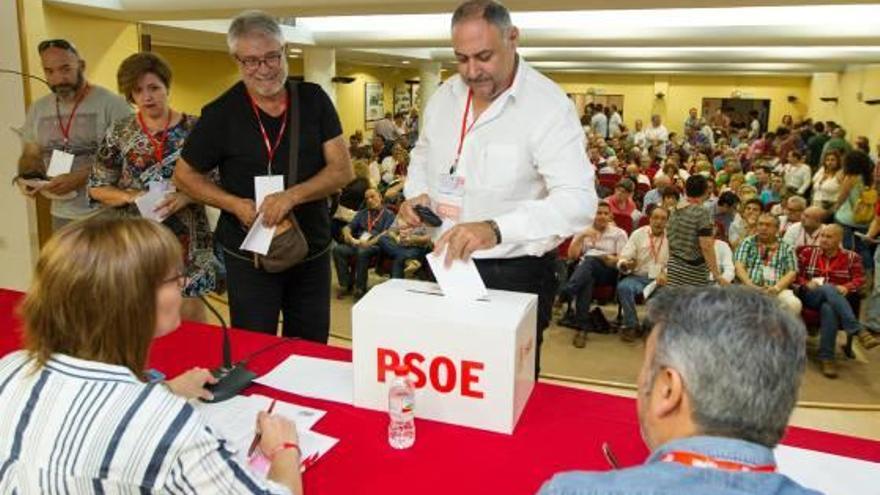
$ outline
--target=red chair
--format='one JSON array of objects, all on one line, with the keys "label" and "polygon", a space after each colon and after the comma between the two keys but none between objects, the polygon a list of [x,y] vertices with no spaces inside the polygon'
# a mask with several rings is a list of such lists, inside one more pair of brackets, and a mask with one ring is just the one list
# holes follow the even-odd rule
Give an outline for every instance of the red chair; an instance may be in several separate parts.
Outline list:
[{"label": "red chair", "polygon": [[613,220],[616,225],[620,228],[624,230],[629,236],[633,230],[633,221],[631,216],[626,214],[615,213],[613,216]]},{"label": "red chair", "polygon": [[621,179],[621,176],[618,174],[598,174],[598,181],[600,185],[607,188],[613,192],[614,188]]},{"label": "red chair", "polygon": [[646,215],[642,215],[639,219],[638,226],[638,228],[650,225],[650,216]]}]

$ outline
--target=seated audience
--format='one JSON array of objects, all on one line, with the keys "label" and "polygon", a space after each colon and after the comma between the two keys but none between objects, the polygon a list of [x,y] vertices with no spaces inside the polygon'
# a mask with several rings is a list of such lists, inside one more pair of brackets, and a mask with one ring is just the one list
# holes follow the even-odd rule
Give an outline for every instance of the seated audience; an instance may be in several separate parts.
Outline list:
[{"label": "seated audience", "polygon": [[821,207],[815,206],[810,206],[804,210],[799,222],[790,225],[783,236],[783,240],[798,253],[803,246],[814,246],[818,245],[818,241],[820,229],[826,216],[826,212]]},{"label": "seated audience", "polygon": [[811,185],[812,181],[812,172],[809,165],[804,162],[802,153],[796,150],[793,150],[788,153],[788,162],[783,168],[785,187],[793,194],[803,196]]},{"label": "seated audience", "polygon": [[612,215],[623,215],[637,220],[634,214],[638,215],[638,209],[633,199],[635,185],[630,179],[624,178],[617,183],[614,190],[614,194],[606,198],[605,202],[611,210]]},{"label": "seated audience", "polygon": [[[780,229],[779,234],[783,236],[790,226],[801,221],[803,213],[807,207],[807,203],[806,199],[800,196],[795,195],[787,198],[784,202],[783,211],[785,213],[779,216]],[[773,210],[770,212],[776,214]]]},{"label": "seated audience", "polygon": [[726,191],[721,193],[715,205],[715,222],[721,226],[723,231],[719,232],[719,237],[726,239],[728,238],[731,225],[736,221],[743,222],[737,210],[740,200],[738,196],[733,191]]},{"label": "seated audience", "polygon": [[672,180],[664,175],[664,176],[655,177],[653,181],[654,188],[648,191],[643,198],[643,206],[642,210],[646,215],[649,205],[661,205],[663,198],[663,191],[668,187],[672,187]]},{"label": "seated audience", "polygon": [[756,198],[752,198],[744,202],[742,215],[738,217],[732,222],[728,231],[728,238],[729,242],[734,249],[747,237],[756,234],[757,220],[762,211],[761,201]]},{"label": "seated audience", "polygon": [[627,241],[627,233],[613,224],[611,210],[607,203],[601,202],[598,206],[593,225],[574,237],[569,247],[568,257],[580,260],[573,273],[561,290],[561,296],[569,301],[574,301],[575,310],[573,316],[564,318],[559,324],[577,329],[573,343],[575,347],[582,348],[586,342],[586,333],[589,328],[589,315],[594,285],[607,285],[616,284],[618,272],[617,261]]},{"label": "seated audience", "polygon": [[645,356],[638,380],[637,406],[640,429],[644,440],[652,453],[642,466],[604,472],[574,472],[558,474],[541,487],[539,495],[645,495],[649,494],[702,495],[806,495],[819,493],[802,487],[777,471],[773,449],[779,444],[796,403],[805,365],[805,332],[802,323],[780,308],[775,301],[757,292],[741,288],[666,289],[649,303],[648,317],[654,326],[645,348]]},{"label": "seated audience", "polygon": [[152,340],[175,330],[180,325],[181,291],[186,284],[180,243],[168,229],[148,219],[107,217],[73,223],[56,232],[41,251],[32,284],[19,309],[23,322],[24,349],[0,358],[0,417],[5,418],[0,427],[0,485],[4,493],[175,493],[302,494],[296,426],[284,418],[260,412],[255,421],[261,433],[259,448],[271,462],[267,480],[251,472],[230,449],[228,440],[218,437],[188,400],[212,397],[204,384],[217,382],[206,368],[194,368],[164,383],[146,383],[144,375]]},{"label": "seated audience", "polygon": [[640,327],[636,311],[636,299],[649,284],[656,281],[658,287],[666,284],[665,270],[669,255],[665,229],[669,214],[663,207],[654,207],[650,215],[650,224],[635,230],[627,241],[621,253],[617,266],[620,273],[626,276],[617,283],[617,292],[622,314],[623,326],[620,331],[621,338],[625,341],[632,342],[640,335]]},{"label": "seated audience", "polygon": [[431,236],[425,226],[411,227],[404,222],[402,217],[398,216],[394,224],[388,230],[386,235],[381,236],[378,242],[383,254],[392,260],[391,278],[403,278],[414,275],[422,265],[421,260],[431,248],[432,242]]},{"label": "seated audience", "polygon": [[840,156],[837,152],[833,151],[823,155],[822,165],[816,172],[813,177],[812,188],[812,205],[821,207],[830,213],[832,213],[838,198],[843,178],[842,166]]},{"label": "seated audience", "polygon": [[[337,298],[343,297],[354,290],[354,296],[357,300],[366,293],[369,264],[373,257],[377,256],[381,250],[378,244],[379,240],[392,225],[395,218],[394,214],[383,205],[381,196],[376,189],[371,188],[365,192],[365,208],[359,211],[348,225],[342,229],[342,238],[343,242],[333,247],[333,258],[339,285]],[[349,262],[354,257],[354,263]]]},{"label": "seated audience", "polygon": [[797,283],[800,288],[799,295],[805,306],[820,312],[820,344],[818,354],[823,375],[829,378],[838,377],[835,359],[835,343],[838,330],[843,329],[847,334],[856,336],[864,348],[870,349],[880,344],[859,322],[847,297],[856,294],[865,282],[864,273],[860,256],[854,252],[842,248],[843,228],[835,223],[821,227],[817,246],[805,246],[798,255],[798,272]]},{"label": "seated audience", "polygon": [[738,247],[735,254],[735,271],[740,282],[748,287],[760,290],[770,296],[777,298],[784,308],[796,316],[800,314],[801,303],[790,288],[797,275],[797,270],[795,254],[791,246],[777,238],[778,226],[778,219],[770,214],[764,213],[759,216],[755,235],[746,238]]}]

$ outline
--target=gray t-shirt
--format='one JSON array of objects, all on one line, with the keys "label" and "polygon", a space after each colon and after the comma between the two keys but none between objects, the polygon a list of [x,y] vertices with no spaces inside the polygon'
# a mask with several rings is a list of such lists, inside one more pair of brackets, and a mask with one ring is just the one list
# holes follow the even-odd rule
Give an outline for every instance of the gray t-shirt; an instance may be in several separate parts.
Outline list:
[{"label": "gray t-shirt", "polygon": [[[94,163],[98,146],[113,122],[132,113],[132,109],[124,99],[101,86],[91,85],[89,92],[79,105],[70,126],[68,152],[75,155],[72,171],[92,167]],[[44,165],[47,169],[54,149],[64,150],[64,141],[59,120],[66,126],[73,107],[73,102],[60,104],[60,120],[56,107],[56,96],[51,94],[38,99],[28,110],[23,131],[23,139],[27,142],[37,143],[41,148]],[[73,199],[52,201],[51,213],[55,217],[69,219],[78,219],[90,215],[97,207],[89,204],[86,188],[84,185]]]}]

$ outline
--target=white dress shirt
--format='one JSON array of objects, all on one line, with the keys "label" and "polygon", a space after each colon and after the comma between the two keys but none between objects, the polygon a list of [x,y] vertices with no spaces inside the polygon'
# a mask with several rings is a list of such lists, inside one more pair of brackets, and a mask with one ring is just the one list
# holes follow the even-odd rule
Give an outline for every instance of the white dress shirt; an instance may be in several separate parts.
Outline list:
[{"label": "white dress shirt", "polygon": [[803,196],[804,194],[811,184],[812,178],[812,172],[808,164],[803,163],[799,164],[789,164],[784,167],[784,180],[786,187],[788,187],[796,190],[797,194]]},{"label": "white dress shirt", "polygon": [[627,241],[620,256],[621,260],[636,260],[636,265],[632,273],[636,275],[654,278],[665,270],[669,258],[668,243],[665,233],[656,237],[652,235],[650,225],[646,225],[635,230]]},{"label": "white dress shirt", "polygon": [[818,239],[821,229],[817,228],[811,236],[804,228],[801,222],[796,222],[798,223],[791,224],[785,232],[783,239],[786,243],[796,249],[803,246],[814,246],[818,245]]},{"label": "white dress shirt", "polygon": [[609,126],[609,137],[613,137],[619,134],[623,124],[623,120],[621,116],[618,112],[615,112],[610,115],[608,126]]},{"label": "white dress shirt", "polygon": [[[509,258],[527,255],[540,256],[559,245],[563,239],[583,230],[592,223],[598,201],[594,184],[594,173],[585,152],[585,138],[573,104],[556,84],[519,59],[513,84],[493,101],[479,117],[464,139],[461,156],[454,172],[465,180],[461,222],[496,220],[502,236],[502,245],[473,253],[474,258]],[[441,177],[449,173],[456,156],[469,90],[458,74],[444,82],[428,103],[418,143],[412,152],[404,194],[409,199],[427,192],[435,204],[439,196]],[[471,110],[467,124],[470,128],[474,116]]]},{"label": "white dress shirt", "polygon": [[649,143],[656,141],[663,143],[668,142],[669,134],[667,128],[662,124],[655,127],[653,125],[649,125],[645,131],[645,136]]},{"label": "white dress shirt", "polygon": [[[735,268],[732,249],[729,244],[721,240],[716,239],[714,242],[714,246],[716,261],[721,272],[721,277],[728,282],[732,282],[735,275]],[[709,277],[710,281],[715,279],[710,272]]]}]

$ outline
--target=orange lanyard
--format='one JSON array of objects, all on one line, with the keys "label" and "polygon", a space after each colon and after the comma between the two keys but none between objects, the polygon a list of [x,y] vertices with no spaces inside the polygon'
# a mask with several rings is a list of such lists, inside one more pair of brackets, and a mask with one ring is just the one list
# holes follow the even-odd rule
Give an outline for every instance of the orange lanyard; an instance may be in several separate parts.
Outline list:
[{"label": "orange lanyard", "polygon": [[759,255],[761,260],[762,264],[766,266],[769,266],[771,260],[776,253],[778,249],[778,245],[770,250],[764,249],[760,246],[758,246]]},{"label": "orange lanyard", "polygon": [[371,220],[371,216],[369,210],[367,213],[368,218],[367,219],[367,232],[372,233],[373,228],[378,221],[382,218],[384,214],[384,210],[381,210],[375,219]]},{"label": "orange lanyard", "polygon": [[657,246],[655,250],[654,238],[649,232],[649,247],[651,255],[655,264],[659,262],[658,260],[660,252],[662,249],[664,242],[664,237],[660,237],[660,241],[659,246]]},{"label": "orange lanyard", "polygon": [[161,139],[157,140],[149,130],[145,124],[141,112],[138,112],[137,117],[139,123],[142,131],[148,138],[153,148],[153,152],[156,159],[157,163],[161,163],[164,155],[164,150],[168,135],[168,131],[172,117],[172,112],[169,108],[168,117],[165,126],[161,134]]},{"label": "orange lanyard", "polygon": [[[285,109],[282,115],[282,124],[275,141],[274,146],[271,142],[260,116],[259,109],[253,97],[247,93],[253,110],[259,125],[268,157],[267,176],[272,174],[271,168],[273,160],[282,139],[287,123],[287,116],[290,103],[288,94],[286,96]],[[290,180],[295,180],[295,177]]]},{"label": "orange lanyard", "polygon": [[692,467],[706,468],[737,472],[752,472],[771,473],[776,471],[776,464],[758,465],[753,465],[718,459],[708,456],[691,452],[677,451],[673,451],[666,454],[661,458],[661,462],[676,463]]},{"label": "orange lanyard", "polygon": [[86,83],[83,93],[76,99],[73,106],[70,114],[68,117],[66,125],[62,122],[59,99],[56,97],[55,101],[56,103],[56,115],[59,127],[63,138],[65,150],[68,150],[70,139],[70,130],[80,103],[83,101],[90,91],[90,85]]}]

